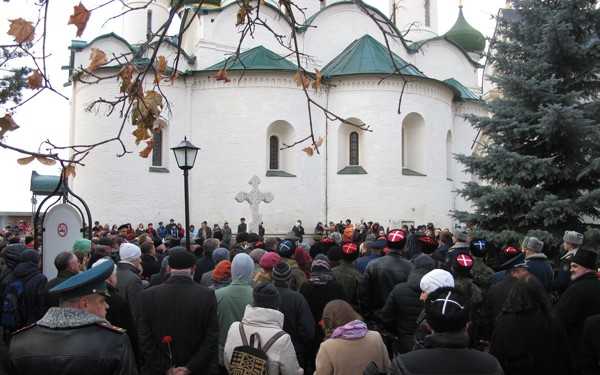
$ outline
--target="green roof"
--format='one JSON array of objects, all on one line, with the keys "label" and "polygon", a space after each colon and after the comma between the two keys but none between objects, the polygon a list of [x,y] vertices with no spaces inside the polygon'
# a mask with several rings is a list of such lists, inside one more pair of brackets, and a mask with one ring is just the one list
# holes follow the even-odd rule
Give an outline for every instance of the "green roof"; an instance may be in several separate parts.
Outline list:
[{"label": "green roof", "polygon": [[[53,193],[56,189],[60,181],[60,176],[48,175],[39,175],[36,171],[32,171],[30,187],[30,191],[37,195],[49,195]],[[59,190],[60,193],[64,192],[64,186],[61,186]]]},{"label": "green roof", "polygon": [[486,42],[484,35],[469,24],[464,16],[462,6],[460,6],[458,18],[453,26],[444,36],[447,39],[452,41],[466,50],[466,51],[471,52],[481,53],[485,50]]},{"label": "green roof", "polygon": [[482,99],[478,96],[471,90],[455,79],[453,78],[449,78],[451,79],[444,80],[445,83],[451,86],[457,90],[460,96],[460,99],[466,101],[479,101]]},{"label": "green roof", "polygon": [[225,66],[227,70],[273,70],[294,71],[298,70],[297,66],[281,56],[262,46],[258,46],[242,53],[236,58],[230,57],[205,69],[205,70],[210,71],[223,69]]},{"label": "green roof", "polygon": [[426,77],[418,68],[408,63],[397,55],[390,51],[379,42],[369,35],[366,35],[354,41],[322,69],[323,76],[329,78],[329,77],[360,74],[396,74],[398,69],[400,74],[410,76]]}]

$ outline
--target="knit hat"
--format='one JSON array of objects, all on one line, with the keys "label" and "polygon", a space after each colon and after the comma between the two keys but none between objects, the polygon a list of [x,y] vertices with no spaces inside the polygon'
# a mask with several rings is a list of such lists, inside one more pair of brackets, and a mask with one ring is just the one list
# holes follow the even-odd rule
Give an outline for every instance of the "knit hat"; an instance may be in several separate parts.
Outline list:
[{"label": "knit hat", "polygon": [[279,244],[278,248],[278,252],[281,257],[287,258],[291,258],[294,253],[295,247],[296,247],[294,242],[290,240],[286,239]]},{"label": "knit hat", "polygon": [[137,245],[130,243],[122,243],[119,249],[119,254],[121,261],[124,261],[133,260],[141,257],[141,250]]},{"label": "knit hat", "polygon": [[231,268],[232,278],[233,281],[244,282],[248,284],[251,282],[254,270],[254,263],[251,257],[247,254],[243,253],[238,253],[233,259]]},{"label": "knit hat", "polygon": [[73,251],[75,252],[88,253],[91,251],[91,247],[92,243],[89,239],[85,239],[83,238],[75,241],[73,245]]},{"label": "knit hat", "polygon": [[260,264],[260,261],[263,256],[266,252],[264,249],[260,248],[254,248],[249,254],[250,256],[256,264]]},{"label": "knit hat", "polygon": [[225,260],[229,260],[230,254],[229,250],[221,247],[214,250],[212,254],[212,259],[214,264],[218,264],[220,261]]},{"label": "knit hat", "polygon": [[462,330],[466,325],[469,318],[468,303],[468,299],[453,288],[445,287],[432,292],[428,297],[425,303],[425,315],[427,322],[435,332],[454,332]]},{"label": "knit hat", "polygon": [[597,259],[598,255],[595,251],[583,248],[579,248],[576,253],[571,259],[571,263],[575,263],[579,265],[588,269],[596,271],[597,269]]},{"label": "knit hat", "polygon": [[192,253],[181,247],[170,249],[169,254],[169,259],[168,263],[170,268],[177,270],[182,269],[188,269],[193,267],[196,263],[196,258]]},{"label": "knit hat", "polygon": [[227,280],[231,278],[231,262],[227,260],[222,260],[217,264],[212,273],[212,279],[217,282]]},{"label": "knit hat", "polygon": [[470,244],[470,250],[473,255],[477,257],[482,257],[486,254],[489,245],[487,240],[483,239],[474,239]]},{"label": "knit hat", "polygon": [[37,264],[39,261],[40,257],[39,253],[35,250],[31,249],[26,249],[20,254],[20,258],[19,259],[20,263],[28,263],[26,262]]},{"label": "knit hat", "polygon": [[410,261],[414,264],[416,270],[417,269],[427,270],[429,271],[434,269],[435,267],[435,263],[434,259],[430,256],[426,254],[420,254]]},{"label": "knit hat", "polygon": [[265,254],[264,254],[261,259],[259,264],[264,270],[268,271],[272,270],[275,265],[280,262],[281,258],[278,253],[270,252]]},{"label": "knit hat", "polygon": [[581,245],[582,244],[584,239],[584,235],[578,232],[574,231],[565,231],[563,238],[563,241],[566,242],[577,245]]},{"label": "knit hat", "polygon": [[423,276],[420,282],[420,289],[424,292],[429,294],[440,288],[445,287],[454,287],[454,279],[452,275],[447,271],[440,269],[434,269]]},{"label": "knit hat", "polygon": [[387,236],[387,246],[391,249],[395,249],[399,250],[403,249],[406,241],[406,233],[402,230],[398,229],[394,229],[389,232]]},{"label": "knit hat", "polygon": [[542,252],[544,245],[544,243],[535,237],[525,237],[525,238],[522,243],[522,247],[523,249],[527,249],[536,253],[538,253]]},{"label": "knit hat", "polygon": [[330,270],[330,263],[328,257],[322,254],[318,254],[315,258],[312,263],[311,268],[311,272],[328,271]]},{"label": "knit hat", "polygon": [[281,281],[285,282],[289,280],[291,277],[292,272],[291,267],[285,262],[279,262],[273,267],[272,272],[272,277],[273,281]]},{"label": "knit hat", "polygon": [[328,249],[326,254],[329,261],[338,262],[342,259],[343,255],[343,252],[342,247],[336,244],[332,246]]},{"label": "knit hat", "polygon": [[277,288],[270,283],[263,283],[256,286],[253,291],[254,306],[256,307],[273,309],[278,311],[280,304],[280,296]]}]

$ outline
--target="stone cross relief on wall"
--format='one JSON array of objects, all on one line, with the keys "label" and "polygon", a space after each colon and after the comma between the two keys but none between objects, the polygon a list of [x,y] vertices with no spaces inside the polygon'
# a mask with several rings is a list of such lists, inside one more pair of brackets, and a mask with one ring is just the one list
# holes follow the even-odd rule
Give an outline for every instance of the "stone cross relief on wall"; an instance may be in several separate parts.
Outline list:
[{"label": "stone cross relief on wall", "polygon": [[258,229],[259,225],[262,221],[262,216],[259,212],[259,206],[261,202],[270,203],[274,198],[273,194],[268,192],[266,193],[259,191],[258,186],[261,181],[255,174],[248,183],[253,188],[248,192],[240,192],[235,196],[235,200],[240,203],[247,202],[250,206],[251,216],[251,220],[248,227],[248,232],[253,233],[258,233]]}]

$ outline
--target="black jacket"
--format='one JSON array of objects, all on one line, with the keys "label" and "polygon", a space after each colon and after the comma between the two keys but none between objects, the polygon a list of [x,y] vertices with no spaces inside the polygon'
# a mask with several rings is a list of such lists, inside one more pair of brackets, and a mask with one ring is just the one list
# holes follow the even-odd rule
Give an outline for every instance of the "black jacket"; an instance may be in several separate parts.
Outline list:
[{"label": "black jacket", "polygon": [[387,255],[376,259],[370,262],[365,271],[361,285],[361,291],[359,296],[361,299],[361,308],[365,311],[369,311],[373,312],[382,308],[386,301],[389,294],[396,285],[407,280],[409,275],[413,268],[413,264],[408,261],[399,253],[392,251]]},{"label": "black jacket", "polygon": [[484,299],[481,311],[481,323],[477,330],[479,334],[478,339],[489,340],[491,337],[494,329],[496,318],[500,315],[503,306],[507,298],[509,293],[513,286],[518,280],[510,276],[506,276],[503,280],[491,286],[484,298]]},{"label": "black jacket", "polygon": [[423,307],[423,303],[419,299],[421,292],[419,283],[422,277],[427,271],[423,269],[415,269],[410,275],[408,281],[396,285],[388,297],[385,305],[381,311],[379,316],[385,327],[398,338],[398,346],[394,349],[402,353],[410,351],[414,343],[414,336],[417,326],[417,319]]},{"label": "black jacket", "polygon": [[19,302],[19,313],[22,320],[20,328],[34,323],[44,315],[46,308],[45,295],[46,289],[47,279],[39,270],[37,264],[30,262],[19,263],[15,268],[14,273],[15,280],[22,280],[24,287],[22,297],[22,302]]},{"label": "black jacket", "polygon": [[462,331],[461,333],[445,333],[433,334],[427,337],[425,343],[426,348],[399,355],[393,360],[391,373],[397,375],[443,374],[448,375],[499,375],[503,374],[501,366],[493,356],[484,352],[468,349],[469,337]]},{"label": "black jacket", "polygon": [[309,306],[305,298],[301,294],[286,287],[276,286],[280,296],[280,305],[279,309],[284,315],[284,321],[283,330],[290,335],[295,351],[301,365],[302,365],[306,350],[306,346],[313,340],[315,333],[315,323]]},{"label": "black jacket", "polygon": [[108,290],[110,294],[106,299],[109,308],[107,311],[106,319],[114,326],[124,329],[129,337],[134,354],[139,363],[139,348],[138,344],[137,333],[129,306],[125,300],[118,294],[116,288],[107,283]]},{"label": "black jacket", "polygon": [[17,375],[82,375],[134,375],[138,374],[128,337],[122,330],[97,324],[91,324],[82,327],[54,329],[40,326],[34,326],[15,335],[11,341],[10,352],[10,374]]},{"label": "black jacket", "polygon": [[556,314],[563,326],[567,334],[572,355],[574,368],[581,368],[582,354],[582,349],[581,345],[585,320],[592,315],[600,314],[600,281],[595,273],[588,273],[574,280],[560,298],[555,308]]},{"label": "black jacket", "polygon": [[139,338],[143,361],[143,375],[149,374],[163,375],[170,366],[168,346],[163,343],[163,338],[167,336],[171,337],[172,366],[177,367],[183,366],[191,370],[192,374],[213,374],[216,369],[218,354],[218,339],[219,329],[217,317],[217,304],[214,292],[197,284],[190,277],[170,275],[172,276],[162,284],[143,291],[141,297],[141,315],[139,323]]},{"label": "black jacket", "polygon": [[583,375],[591,375],[600,374],[600,314],[587,318],[584,326],[583,343],[583,349],[581,365],[581,370]]},{"label": "black jacket", "polygon": [[149,280],[151,276],[155,274],[160,272],[161,265],[155,257],[149,254],[141,254],[142,272],[142,279]]},{"label": "black jacket", "polygon": [[556,318],[544,316],[540,311],[517,312],[503,312],[498,318],[495,325],[495,330],[491,342],[490,353],[498,359],[506,375],[528,375],[569,374],[570,366],[570,359],[568,346],[565,333]]}]

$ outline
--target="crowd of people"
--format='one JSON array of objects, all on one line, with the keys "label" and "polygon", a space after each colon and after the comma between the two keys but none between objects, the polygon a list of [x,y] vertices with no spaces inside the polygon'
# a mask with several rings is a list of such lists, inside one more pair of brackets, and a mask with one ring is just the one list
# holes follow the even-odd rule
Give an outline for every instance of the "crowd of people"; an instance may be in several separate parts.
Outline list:
[{"label": "crowd of people", "polygon": [[500,248],[468,231],[437,229],[432,225],[392,229],[368,222],[355,225],[350,221],[316,225],[314,237],[308,238],[300,220],[281,238],[265,237],[263,233],[249,233],[242,219],[234,236],[228,224],[191,228],[193,242],[185,243],[185,233],[172,219],[168,225],[110,226],[93,225],[93,239],[81,239],[55,258],[56,277],[48,281],[40,271],[40,253],[25,242],[26,233],[3,232],[0,244],[0,288],[3,346],[0,372],[23,375],[43,373],[54,374],[287,374],[347,375],[358,374],[600,374],[600,284],[596,241],[574,231],[565,231],[557,260],[548,258],[549,246],[536,237],[525,237],[520,244]]}]

